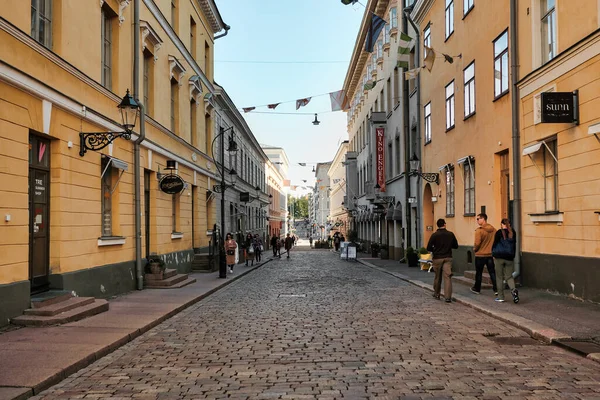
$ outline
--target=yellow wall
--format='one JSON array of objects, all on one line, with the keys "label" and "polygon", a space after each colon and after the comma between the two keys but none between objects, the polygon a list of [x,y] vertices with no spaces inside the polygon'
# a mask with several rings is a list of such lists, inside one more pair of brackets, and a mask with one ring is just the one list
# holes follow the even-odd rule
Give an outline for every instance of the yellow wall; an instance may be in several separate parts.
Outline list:
[{"label": "yellow wall", "polygon": [[[432,127],[432,141],[423,147],[421,168],[425,172],[437,172],[441,166],[452,162],[455,168],[455,217],[446,217],[446,195],[445,174],[440,171],[440,185],[431,184],[432,194],[439,197],[434,205],[434,223],[439,218],[445,218],[449,229],[456,234],[459,244],[468,246],[473,243],[474,231],[477,227],[475,216],[464,217],[464,191],[463,168],[456,163],[458,159],[470,155],[475,157],[475,214],[481,213],[481,206],[485,205],[489,223],[498,228],[501,217],[500,178],[498,153],[511,148],[511,105],[510,92],[499,99],[494,100],[494,56],[493,41],[508,28],[509,12],[506,2],[475,2],[475,7],[463,18],[463,3],[454,1],[454,32],[446,41],[445,36],[445,9],[443,1],[436,1],[420,23],[421,38],[426,25],[431,23],[432,46],[437,51],[435,62],[431,73],[426,68],[420,71],[421,87],[421,147],[424,142],[424,106],[431,101]],[[463,70],[475,59],[475,89],[476,113],[464,121],[464,85]],[[455,99],[455,128],[446,132],[445,87],[454,79]],[[453,56],[454,64],[443,62],[442,53]],[[425,243],[431,231],[425,231]],[[421,59],[424,52],[421,44]]]}]

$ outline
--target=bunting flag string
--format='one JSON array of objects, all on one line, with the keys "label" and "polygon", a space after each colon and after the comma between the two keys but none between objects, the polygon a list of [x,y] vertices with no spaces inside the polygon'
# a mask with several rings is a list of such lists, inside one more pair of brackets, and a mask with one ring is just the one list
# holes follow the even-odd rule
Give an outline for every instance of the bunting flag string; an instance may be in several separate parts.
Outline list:
[{"label": "bunting flag string", "polygon": [[257,107],[245,107],[247,108],[243,108],[244,113],[247,113],[254,110]]},{"label": "bunting flag string", "polygon": [[297,111],[300,107],[306,106],[310,102],[312,98],[324,96],[329,96],[331,104],[331,112],[340,111],[346,111],[350,108],[349,103],[344,90],[339,90],[332,92],[324,93],[300,99],[280,102],[268,104],[258,106],[244,107],[240,109],[245,113],[253,111],[257,108],[262,107],[267,107],[272,110],[276,109],[280,104],[290,103],[295,102]]},{"label": "bunting flag string", "polygon": [[297,110],[301,107],[305,106],[310,102],[311,98],[312,97],[307,97],[309,98],[300,99],[296,101],[296,110]]},{"label": "bunting flag string", "polygon": [[270,109],[274,109],[281,103],[273,103],[275,104],[270,104],[266,106]]}]

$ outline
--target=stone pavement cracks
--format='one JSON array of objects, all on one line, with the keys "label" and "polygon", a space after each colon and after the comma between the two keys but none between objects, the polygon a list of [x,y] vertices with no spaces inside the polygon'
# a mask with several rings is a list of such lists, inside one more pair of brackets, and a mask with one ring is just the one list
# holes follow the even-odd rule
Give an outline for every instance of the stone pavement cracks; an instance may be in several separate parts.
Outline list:
[{"label": "stone pavement cracks", "polygon": [[[600,364],[530,338],[521,329],[457,303],[448,304],[434,299],[393,265],[368,267],[357,262],[341,261],[335,252],[292,250],[291,259],[274,260],[259,269],[236,265],[235,279],[247,271],[255,271],[238,280],[219,280],[215,274],[197,275],[198,282],[182,289],[168,291],[150,290],[135,292],[111,301],[109,312],[62,327],[20,329],[0,335],[0,386],[24,386],[24,397],[63,380],[35,398],[40,399],[94,398],[99,399],[194,399],[199,398],[296,399],[429,398],[486,399],[581,399],[600,398]],[[16,388],[0,389],[0,399],[15,399]],[[581,319],[577,333],[592,330],[594,326]],[[529,301],[526,294],[522,304],[491,304],[497,306],[521,307]],[[469,305],[457,291],[457,301]],[[378,260],[361,260],[365,263],[380,264]],[[570,324],[583,314],[577,312]],[[217,291],[223,284],[233,283]]]}]

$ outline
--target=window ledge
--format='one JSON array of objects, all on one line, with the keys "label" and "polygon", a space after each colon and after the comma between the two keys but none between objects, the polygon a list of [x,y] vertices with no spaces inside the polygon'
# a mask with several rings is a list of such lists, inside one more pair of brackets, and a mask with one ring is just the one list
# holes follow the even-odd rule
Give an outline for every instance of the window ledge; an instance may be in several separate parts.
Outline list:
[{"label": "window ledge", "polygon": [[474,113],[471,113],[468,115],[464,117],[463,121],[465,121],[476,115],[476,112],[472,112]]},{"label": "window ledge", "polygon": [[558,212],[553,212],[539,213],[529,214],[530,219],[534,224],[545,223],[556,223],[562,225],[564,218],[564,213],[556,211]]},{"label": "window ledge", "polygon": [[505,90],[507,91],[503,92],[494,98],[493,102],[495,102],[499,100],[508,94],[509,94],[509,90]]},{"label": "window ledge", "polygon": [[462,215],[465,217],[474,217],[477,215],[474,213],[466,213]]},{"label": "window ledge", "polygon": [[444,42],[446,42],[453,36],[454,30],[451,32],[450,33],[445,39]]},{"label": "window ledge", "polygon": [[473,9],[474,9],[475,5],[473,3],[473,7],[472,5],[463,16],[462,18],[463,20],[470,14]]},{"label": "window ledge", "polygon": [[455,125],[451,125],[453,126],[447,127],[445,132],[447,133],[451,131],[455,128]]},{"label": "window ledge", "polygon": [[121,236],[104,236],[106,237],[102,237],[98,238],[98,246],[104,246],[121,245],[125,244],[126,240],[126,238]]},{"label": "window ledge", "polygon": [[172,232],[171,235],[171,239],[182,239],[183,237],[183,233],[179,232]]},{"label": "window ledge", "polygon": [[456,216],[453,214],[446,214],[446,216],[444,217],[449,218],[453,218]]},{"label": "window ledge", "polygon": [[600,222],[600,211],[595,211],[594,213],[598,215],[598,219]]}]

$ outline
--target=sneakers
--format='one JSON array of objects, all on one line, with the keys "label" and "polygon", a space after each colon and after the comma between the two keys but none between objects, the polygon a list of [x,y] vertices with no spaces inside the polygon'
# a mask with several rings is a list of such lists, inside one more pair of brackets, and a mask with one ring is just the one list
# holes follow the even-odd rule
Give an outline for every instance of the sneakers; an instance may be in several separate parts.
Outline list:
[{"label": "sneakers", "polygon": [[479,295],[480,293],[480,291],[476,291],[473,287],[469,289],[471,290],[470,291],[474,293]]},{"label": "sneakers", "polygon": [[495,302],[500,302],[498,303],[505,302],[505,300],[503,299],[497,298],[496,297]]},{"label": "sneakers", "polygon": [[229,273],[233,273],[233,268],[229,268]]},{"label": "sneakers", "polygon": [[496,291],[494,291],[494,295],[497,296],[498,296],[498,292]]},{"label": "sneakers", "polygon": [[451,303],[452,301],[452,299],[450,298],[445,298],[445,302],[447,303]]},{"label": "sneakers", "polygon": [[513,299],[513,300],[515,304],[519,302],[518,290],[516,288],[514,289],[513,289],[511,293],[512,293]]}]

